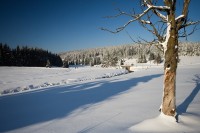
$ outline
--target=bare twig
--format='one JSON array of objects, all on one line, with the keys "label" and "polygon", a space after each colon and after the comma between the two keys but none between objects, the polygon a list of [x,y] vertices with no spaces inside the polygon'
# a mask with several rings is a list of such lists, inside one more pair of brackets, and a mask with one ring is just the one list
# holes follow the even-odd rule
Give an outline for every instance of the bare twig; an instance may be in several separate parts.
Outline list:
[{"label": "bare twig", "polygon": [[200,22],[200,21],[194,21],[196,22],[190,21],[192,22],[188,22],[180,26],[178,30],[179,30],[186,27],[193,25],[198,25]]},{"label": "bare twig", "polygon": [[184,27],[184,30],[181,34],[180,32],[178,37],[185,37],[187,41],[187,37],[193,34],[195,31],[200,30],[200,28],[197,28],[197,25],[195,25],[190,33],[187,33],[186,29],[185,28],[187,27]]},{"label": "bare twig", "polygon": [[103,18],[114,18],[125,15],[126,16],[133,17],[133,15],[122,11],[118,8],[116,9],[119,13],[117,15],[111,16],[107,16]]}]

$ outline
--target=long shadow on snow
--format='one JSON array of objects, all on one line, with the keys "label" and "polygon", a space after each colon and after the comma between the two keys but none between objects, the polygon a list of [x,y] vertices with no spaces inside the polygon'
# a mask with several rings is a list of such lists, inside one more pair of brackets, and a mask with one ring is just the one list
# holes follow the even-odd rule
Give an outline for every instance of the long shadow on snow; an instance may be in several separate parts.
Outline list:
[{"label": "long shadow on snow", "polygon": [[102,101],[108,98],[116,95],[120,93],[128,90],[132,87],[137,85],[140,82],[147,82],[154,78],[160,77],[163,74],[155,74],[157,75],[152,75],[141,77],[134,78],[124,81],[120,81],[114,82],[104,81],[92,83],[88,83],[76,85],[62,87],[58,87],[46,89],[42,91],[38,91],[8,96],[0,97],[0,132],[9,131],[39,123],[49,121],[55,119],[64,117],[68,115],[78,108],[88,104],[94,104]]},{"label": "long shadow on snow", "polygon": [[192,80],[196,83],[196,86],[190,94],[177,108],[177,117],[176,115],[177,118],[176,118],[178,122],[178,114],[179,115],[183,114],[181,113],[186,113],[188,107],[191,103],[198,93],[200,89],[200,75],[195,75],[195,79]]}]

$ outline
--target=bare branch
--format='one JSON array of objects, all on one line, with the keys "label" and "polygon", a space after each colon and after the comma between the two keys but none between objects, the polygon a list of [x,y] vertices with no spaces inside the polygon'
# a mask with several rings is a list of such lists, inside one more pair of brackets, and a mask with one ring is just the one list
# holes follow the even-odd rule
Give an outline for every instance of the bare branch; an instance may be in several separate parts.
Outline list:
[{"label": "bare branch", "polygon": [[160,43],[155,39],[151,41],[148,41],[140,37],[139,38],[137,41],[134,40],[127,31],[126,32],[132,41],[137,44],[142,44],[142,45],[146,44],[146,45],[151,47],[152,46],[156,46],[156,48],[162,52],[164,51],[162,47],[162,45],[160,45]]},{"label": "bare branch", "polygon": [[131,36],[127,31],[126,32],[131,40],[135,43],[137,43]]},{"label": "bare branch", "polygon": [[158,11],[154,9],[151,11],[155,12],[153,13],[162,19],[160,20],[163,20],[163,22],[167,22],[167,17],[166,16],[162,14]]},{"label": "bare branch", "polygon": [[176,22],[178,22],[186,17],[183,15],[181,15],[176,18],[175,19]]},{"label": "bare branch", "polygon": [[182,15],[181,15],[175,19],[177,20],[176,21],[178,30],[180,30],[180,29],[185,27],[182,27],[183,24],[187,22],[188,9],[189,7],[190,0],[184,0],[184,3],[182,11]]},{"label": "bare branch", "polygon": [[183,10],[182,11],[182,15],[184,15],[186,17],[188,14],[188,9],[190,1],[191,0],[184,0]]},{"label": "bare branch", "polygon": [[139,21],[144,24],[152,24],[152,22],[151,22],[147,20],[148,21],[143,20]]},{"label": "bare branch", "polygon": [[[155,36],[157,40],[155,41],[149,42],[143,39],[139,38],[141,40],[136,41],[127,33],[133,42],[140,44],[148,43],[149,44],[157,44],[156,46],[159,50],[163,51],[164,47],[166,47],[166,43],[170,34],[170,28],[169,26],[173,24],[173,29],[177,30],[174,32],[178,33],[178,37],[187,37],[187,36],[192,34],[197,30],[196,25],[200,23],[200,21],[189,21],[187,18],[188,12],[188,8],[190,0],[184,0],[184,6],[182,12],[182,14],[175,18],[174,11],[175,13],[176,7],[175,9],[176,4],[176,0],[164,0],[164,2],[165,6],[156,6],[156,4],[151,0],[141,0],[142,4],[141,8],[143,12],[139,14],[135,14],[135,13],[134,9],[132,13],[128,13],[124,12],[119,9],[117,9],[119,13],[118,15],[107,17],[109,18],[122,16],[123,15],[128,16],[132,18],[126,23],[122,26],[117,28],[113,31],[105,28],[101,28],[101,30],[104,30],[113,33],[117,33],[123,30],[130,24],[133,22],[138,21],[141,25],[144,28]],[[192,25],[194,25],[194,27],[192,31],[188,34],[185,29],[187,27]],[[153,15],[157,16],[159,20],[154,23],[154,21],[150,21]],[[163,13],[167,12],[168,17],[162,14]],[[178,32],[180,31],[178,30],[184,31],[182,33]]]},{"label": "bare branch", "polygon": [[172,10],[175,10],[176,0],[164,0],[165,5],[169,6]]},{"label": "bare branch", "polygon": [[[191,35],[196,31],[200,29],[196,27],[198,26],[196,25],[195,25],[190,33],[187,33],[185,29],[187,27],[184,27],[184,31],[181,33],[180,32],[178,37],[186,37],[186,41],[187,39],[187,37]],[[180,34],[181,34],[181,35],[180,36]]]},{"label": "bare branch", "polygon": [[[167,28],[166,26],[165,28],[165,23],[161,22],[162,24],[160,28],[158,28],[158,30],[159,32],[160,30],[159,35],[163,37],[165,33]],[[163,39],[164,39],[165,38],[163,38]]]},{"label": "bare branch", "polygon": [[[163,41],[163,37],[161,36],[160,35],[157,30],[153,23],[150,21],[151,16],[149,16],[148,12],[147,14],[148,20],[144,21],[146,20],[139,20],[141,19],[138,20],[143,28],[144,28],[153,34],[158,38],[159,42],[162,42]],[[145,25],[148,25],[152,27],[152,30],[151,30]]]},{"label": "bare branch", "polygon": [[115,9],[119,12],[117,15],[111,16],[107,16],[104,18],[115,18],[123,15],[131,17],[133,17],[133,15],[122,11],[118,8],[119,9]]},{"label": "bare branch", "polygon": [[[99,28],[102,30],[107,31],[113,33],[117,33],[121,31],[125,28],[131,23],[140,19],[141,18],[150,11],[150,10],[155,9],[163,11],[167,11],[171,8],[167,6],[159,6],[149,5],[149,7],[140,14],[138,14],[131,17],[135,18],[128,21],[128,22],[121,27],[117,28],[115,31],[109,30],[105,28]],[[115,16],[117,17],[121,15],[128,15],[129,17],[129,15],[121,11],[119,12],[121,13]]]},{"label": "bare branch", "polygon": [[192,22],[189,22],[180,26],[178,30],[179,30],[186,27],[193,25],[196,25],[200,23],[200,21],[195,21],[197,22],[190,21]]},{"label": "bare branch", "polygon": [[112,33],[117,33],[121,31],[125,28],[131,23],[139,19],[143,16],[149,11],[151,10],[151,8],[147,8],[144,12],[138,15],[135,15],[134,17],[135,19],[130,20],[123,26],[116,29],[116,31],[112,31],[104,28],[100,28],[103,30],[108,31]]},{"label": "bare branch", "polygon": [[[160,17],[163,22],[167,22],[167,17],[158,11],[160,9],[155,10],[157,9],[152,9],[152,11],[157,17],[158,15],[159,19]],[[144,4],[148,7],[149,7],[153,6],[152,2],[149,0],[148,1],[144,1]]]},{"label": "bare branch", "polygon": [[155,44],[151,44],[155,46],[156,46],[157,49],[164,53],[164,50],[161,44],[160,46],[160,43],[157,43]]},{"label": "bare branch", "polygon": [[152,46],[156,46],[156,48],[162,52],[164,52],[163,48],[159,41],[158,41],[155,39],[151,41],[148,41],[140,37],[138,38],[144,42],[142,42],[140,41],[141,44],[146,44],[146,45],[151,47]]},{"label": "bare branch", "polygon": [[169,8],[171,7],[165,6],[158,6],[150,5],[150,7],[148,8],[156,9],[160,11],[164,11],[165,12],[171,9]]},{"label": "bare branch", "polygon": [[117,33],[121,31],[125,28],[131,23],[137,20],[135,19],[129,21],[123,26],[118,28],[114,31],[104,28],[99,28],[102,30],[107,31],[113,33]]}]

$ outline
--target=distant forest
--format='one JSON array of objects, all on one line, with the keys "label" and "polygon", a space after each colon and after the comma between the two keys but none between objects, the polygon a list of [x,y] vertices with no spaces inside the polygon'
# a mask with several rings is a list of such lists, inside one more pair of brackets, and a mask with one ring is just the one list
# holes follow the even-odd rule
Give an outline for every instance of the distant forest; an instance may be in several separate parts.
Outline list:
[{"label": "distant forest", "polygon": [[[147,61],[154,60],[154,63],[158,63],[162,62],[162,57],[163,55],[161,51],[154,46],[145,45],[139,44],[134,44],[115,46],[110,46],[101,48],[97,48],[81,50],[69,51],[58,54],[54,54],[46,50],[38,48],[28,48],[27,46],[21,47],[17,46],[16,48],[12,49],[6,44],[0,43],[0,66],[23,66],[42,67],[49,66],[67,67],[70,65],[100,65],[100,64],[106,67],[111,66],[116,66],[118,62],[122,66],[124,60],[136,58],[138,63],[146,63]],[[200,56],[200,42],[179,42],[179,56]]]},{"label": "distant forest", "polygon": [[[150,60],[154,60],[155,64],[161,62],[161,57],[162,59],[163,53],[157,48],[158,47],[141,44],[130,44],[128,45],[112,46],[100,48],[87,49],[83,50],[68,51],[66,52],[60,53],[61,58],[68,64],[72,65],[76,64],[77,65],[81,64],[84,65],[97,65],[102,64],[106,66],[114,66],[121,61],[128,59],[134,58],[137,59],[138,63],[145,63]],[[179,56],[200,56],[200,43],[198,42],[180,42],[179,45]]]},{"label": "distant forest", "polygon": [[51,52],[42,49],[36,48],[28,48],[27,46],[21,47],[17,46],[16,48],[12,49],[6,44],[4,44],[0,43],[0,66],[23,66],[40,67],[44,67],[47,65],[49,66],[47,67],[53,66],[57,66],[59,67],[63,65],[62,61],[59,55],[51,53]]}]

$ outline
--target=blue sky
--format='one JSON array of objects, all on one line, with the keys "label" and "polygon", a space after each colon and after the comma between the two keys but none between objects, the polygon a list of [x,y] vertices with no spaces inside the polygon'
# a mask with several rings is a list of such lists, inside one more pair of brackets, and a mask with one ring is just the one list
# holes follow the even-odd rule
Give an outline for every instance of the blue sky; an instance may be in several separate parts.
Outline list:
[{"label": "blue sky", "polygon": [[[109,19],[105,19],[104,16],[114,15],[118,13],[115,9],[120,8],[121,10],[130,11],[133,7],[137,13],[139,11],[137,0],[0,0],[0,42],[9,44],[14,49],[17,45],[24,46],[37,47],[45,49],[54,52],[59,52],[71,50],[83,49],[99,47],[102,47],[110,45],[114,45],[129,44],[133,42],[129,37],[126,32],[128,31],[135,40],[140,36],[148,40],[153,36],[143,29],[139,27],[137,22],[132,24],[126,28],[126,30],[121,32],[117,34],[113,34],[98,29],[101,27],[105,27],[110,29],[114,29],[124,24],[130,18],[124,17]],[[192,20],[200,20],[199,10],[200,0],[192,0],[190,6],[190,10],[189,15]],[[190,41],[200,41],[200,31],[198,30],[198,31],[187,39]],[[180,7],[182,0],[178,0],[178,5],[177,9],[180,10]]]}]

